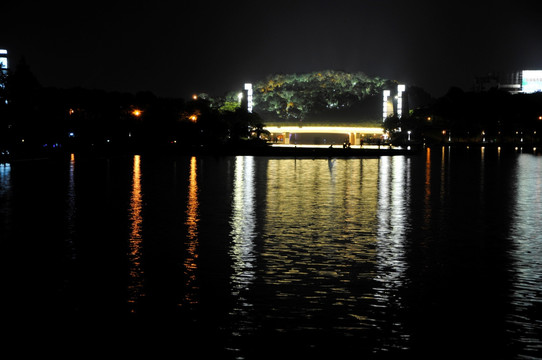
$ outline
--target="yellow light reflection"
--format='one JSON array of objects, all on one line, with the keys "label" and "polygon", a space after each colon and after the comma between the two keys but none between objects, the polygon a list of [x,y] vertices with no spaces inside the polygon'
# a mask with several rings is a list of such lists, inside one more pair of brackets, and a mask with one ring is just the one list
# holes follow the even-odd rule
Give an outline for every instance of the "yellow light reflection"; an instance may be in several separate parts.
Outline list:
[{"label": "yellow light reflection", "polygon": [[[271,289],[270,295],[275,297],[277,305],[276,310],[282,316],[287,316],[296,309],[280,308],[282,299],[296,298],[299,304],[306,303],[307,317],[319,316],[321,309],[318,304],[331,301],[352,320],[349,329],[359,329],[371,325],[365,322],[366,314],[359,312],[359,298],[348,289],[361,279],[373,279],[376,275],[378,260],[386,256],[376,254],[379,248],[377,239],[379,208],[379,159],[269,159],[266,164],[266,195],[261,208],[265,213],[265,221],[261,225],[263,235],[258,240],[258,267],[264,269],[259,278]],[[362,296],[369,302],[376,303],[376,291],[368,287]],[[322,284],[330,285],[326,290]]]},{"label": "yellow light reflection", "polygon": [[184,262],[185,286],[186,288],[184,300],[186,304],[194,304],[198,302],[197,295],[198,286],[196,284],[196,275],[198,252],[197,254],[198,240],[199,204],[198,195],[197,170],[197,159],[194,155],[190,160],[190,169],[188,189],[188,194],[186,214],[187,236],[187,254]]},{"label": "yellow light reflection", "polygon": [[128,301],[131,305],[131,312],[135,312],[137,304],[140,298],[144,296],[143,287],[143,283],[142,250],[143,240],[142,225],[143,221],[142,212],[142,199],[141,176],[141,159],[139,155],[135,155],[133,161],[132,192],[130,202],[129,215],[131,223],[131,229],[129,243],[128,259],[130,264],[130,283],[128,287],[129,293],[129,297]]}]

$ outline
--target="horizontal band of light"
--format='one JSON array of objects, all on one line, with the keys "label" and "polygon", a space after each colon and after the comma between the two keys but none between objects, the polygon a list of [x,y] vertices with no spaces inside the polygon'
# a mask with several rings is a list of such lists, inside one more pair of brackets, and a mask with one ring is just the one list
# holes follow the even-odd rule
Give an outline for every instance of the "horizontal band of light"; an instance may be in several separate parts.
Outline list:
[{"label": "horizontal band of light", "polygon": [[329,126],[302,126],[304,127],[288,126],[281,127],[275,126],[269,126],[263,128],[271,133],[327,133],[344,134],[348,133],[371,134],[383,134],[384,132],[382,128],[376,127],[343,127],[337,126],[333,127]]}]

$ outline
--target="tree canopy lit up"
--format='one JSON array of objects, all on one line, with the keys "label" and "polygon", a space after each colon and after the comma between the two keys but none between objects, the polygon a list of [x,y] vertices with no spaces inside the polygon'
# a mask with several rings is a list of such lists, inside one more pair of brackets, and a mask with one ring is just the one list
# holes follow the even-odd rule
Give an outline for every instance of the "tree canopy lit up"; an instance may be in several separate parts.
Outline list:
[{"label": "tree canopy lit up", "polygon": [[393,85],[392,81],[376,77],[372,78],[361,72],[351,73],[341,71],[325,70],[325,71],[296,74],[277,74],[268,76],[265,80],[259,81],[254,84],[254,106],[259,112],[272,114],[282,120],[303,120],[310,114],[315,114],[333,110],[347,109],[369,97],[380,96],[382,90]]}]

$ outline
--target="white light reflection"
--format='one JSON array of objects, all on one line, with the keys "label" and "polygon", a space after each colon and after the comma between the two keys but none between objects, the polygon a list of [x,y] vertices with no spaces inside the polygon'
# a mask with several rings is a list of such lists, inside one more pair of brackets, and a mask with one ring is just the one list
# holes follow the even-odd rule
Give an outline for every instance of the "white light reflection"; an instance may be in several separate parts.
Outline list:
[{"label": "white light reflection", "polygon": [[[377,271],[375,279],[379,284],[375,290],[375,300],[384,308],[402,308],[401,299],[399,291],[403,284],[407,265],[405,258],[405,240],[408,229],[409,207],[410,167],[408,163],[409,159],[401,156],[391,157],[380,157],[378,187],[378,210],[377,215],[378,221],[377,240]],[[402,327],[397,322],[395,326]]]},{"label": "white light reflection", "polygon": [[131,223],[131,229],[129,241],[128,258],[130,266],[129,272],[130,276],[130,282],[128,287],[129,295],[128,301],[131,306],[131,312],[136,312],[136,306],[140,298],[144,296],[143,287],[142,248],[143,238],[142,225],[143,221],[142,212],[141,166],[141,159],[139,155],[134,155],[133,162],[132,193],[130,201],[129,216]]},{"label": "white light reflection", "polygon": [[11,211],[11,180],[11,167],[10,163],[0,163],[0,219],[2,222],[1,231],[7,230],[11,223],[10,219]]},{"label": "white light reflection", "polygon": [[525,358],[533,358],[542,353],[542,325],[539,312],[542,293],[540,285],[542,281],[542,235],[539,228],[542,223],[542,157],[529,155],[519,155],[517,162],[515,185],[516,193],[511,226],[510,238],[513,242],[512,258],[514,262],[513,266],[512,297],[513,311],[509,319],[514,329],[515,336],[514,341],[521,348]]},{"label": "white light reflection", "polygon": [[248,290],[253,282],[255,275],[254,265],[255,260],[254,245],[253,241],[256,236],[255,193],[255,186],[254,181],[255,175],[254,162],[254,158],[250,156],[237,156],[235,162],[235,171],[233,189],[233,209],[230,223],[232,228],[231,233],[232,244],[230,254],[233,260],[233,272],[231,276],[231,285],[232,295],[238,300],[234,310],[240,316],[244,315],[252,306],[247,300],[244,295],[244,291]]}]

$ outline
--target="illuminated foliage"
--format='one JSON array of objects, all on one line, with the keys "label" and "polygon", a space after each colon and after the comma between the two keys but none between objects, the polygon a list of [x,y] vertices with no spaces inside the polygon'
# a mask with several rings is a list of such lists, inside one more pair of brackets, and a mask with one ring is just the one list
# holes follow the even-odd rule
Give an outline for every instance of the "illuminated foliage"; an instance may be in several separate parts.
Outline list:
[{"label": "illuminated foliage", "polygon": [[227,111],[231,112],[235,112],[236,110],[240,108],[240,103],[237,101],[226,101],[219,107],[219,111],[222,113]]},{"label": "illuminated foliage", "polygon": [[308,115],[331,110],[338,110],[348,108],[369,96],[380,94],[383,89],[392,82],[377,77],[372,78],[360,72],[350,73],[339,71],[328,70],[324,71],[299,74],[280,74],[272,75],[254,85],[254,103],[259,111],[273,114],[283,120],[299,120],[304,118]]}]

